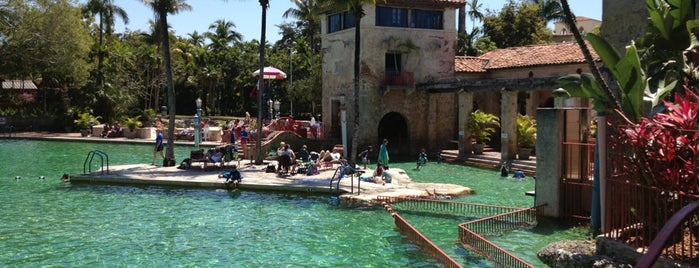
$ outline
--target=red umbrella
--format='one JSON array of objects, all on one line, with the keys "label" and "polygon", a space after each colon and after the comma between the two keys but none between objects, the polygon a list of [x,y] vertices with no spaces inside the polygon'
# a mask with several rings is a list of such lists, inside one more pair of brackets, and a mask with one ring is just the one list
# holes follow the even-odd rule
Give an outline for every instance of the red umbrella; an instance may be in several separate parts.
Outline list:
[{"label": "red umbrella", "polygon": [[[264,72],[263,79],[285,79],[287,76],[284,72],[274,67],[270,66],[266,67],[265,66],[263,70]],[[254,72],[253,73],[253,77],[258,77],[260,73],[259,69]]]}]

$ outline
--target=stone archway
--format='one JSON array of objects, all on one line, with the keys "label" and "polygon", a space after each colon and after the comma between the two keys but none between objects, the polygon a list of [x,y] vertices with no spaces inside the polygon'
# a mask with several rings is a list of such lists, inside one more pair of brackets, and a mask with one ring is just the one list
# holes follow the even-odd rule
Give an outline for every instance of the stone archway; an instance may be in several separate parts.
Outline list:
[{"label": "stone archway", "polygon": [[410,154],[410,142],[408,132],[408,125],[404,116],[396,112],[390,112],[383,116],[378,125],[378,139],[376,144],[380,144],[384,138],[389,140],[388,149],[390,155],[406,155]]}]

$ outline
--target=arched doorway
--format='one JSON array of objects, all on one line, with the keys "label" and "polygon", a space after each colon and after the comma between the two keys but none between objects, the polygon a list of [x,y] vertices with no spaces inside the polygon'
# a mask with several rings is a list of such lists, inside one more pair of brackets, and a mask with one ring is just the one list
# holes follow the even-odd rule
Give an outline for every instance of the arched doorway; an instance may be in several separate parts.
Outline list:
[{"label": "arched doorway", "polygon": [[378,139],[376,144],[381,144],[384,138],[389,140],[388,149],[390,155],[400,155],[404,156],[410,154],[410,143],[408,135],[408,127],[405,118],[400,114],[396,112],[390,112],[381,119],[378,126]]}]

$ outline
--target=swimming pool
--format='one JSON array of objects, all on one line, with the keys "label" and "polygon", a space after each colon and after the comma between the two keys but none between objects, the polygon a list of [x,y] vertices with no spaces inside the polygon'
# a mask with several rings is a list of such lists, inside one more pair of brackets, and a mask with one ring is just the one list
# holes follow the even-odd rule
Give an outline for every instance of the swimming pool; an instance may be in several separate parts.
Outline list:
[{"label": "swimming pool", "polygon": [[[272,192],[229,192],[220,190],[96,185],[72,185],[62,183],[59,178],[62,173],[81,174],[84,158],[90,150],[100,150],[109,154],[110,165],[148,163],[152,156],[152,145],[144,145],[19,140],[0,140],[0,154],[6,157],[0,164],[0,201],[3,206],[0,224],[0,267],[258,267],[262,266],[285,267],[438,267],[442,266],[422,252],[399,234],[390,215],[381,209],[351,209],[334,207],[328,196]],[[413,170],[415,164],[410,161],[391,165],[406,170],[414,181],[456,183],[474,188],[476,195],[457,198],[462,201],[511,206],[530,206],[534,201],[523,193],[532,189],[534,184],[531,179],[521,182],[500,178],[498,172],[455,165],[430,163],[419,171]],[[405,217],[454,258],[466,266],[489,266],[487,262],[469,253],[457,243],[457,224],[465,219],[458,217],[446,218],[406,213]],[[584,231],[563,228],[554,224],[545,224],[532,230],[509,233],[495,239],[506,248],[538,266],[544,266],[536,258],[536,251],[550,242],[584,237]],[[191,147],[176,147],[177,160],[186,158]]]}]

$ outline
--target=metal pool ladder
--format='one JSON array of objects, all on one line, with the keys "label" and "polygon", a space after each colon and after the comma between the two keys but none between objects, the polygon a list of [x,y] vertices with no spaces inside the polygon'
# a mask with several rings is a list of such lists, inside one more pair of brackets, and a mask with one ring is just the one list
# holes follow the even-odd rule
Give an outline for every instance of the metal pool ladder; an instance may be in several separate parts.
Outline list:
[{"label": "metal pool ladder", "polygon": [[97,157],[98,155],[100,162],[100,168],[101,174],[104,174],[105,168],[105,160],[106,162],[106,170],[108,175],[109,173],[109,158],[107,154],[99,150],[93,150],[88,153],[83,166],[83,174],[87,174],[92,173],[92,169],[91,171],[93,161],[96,155]]}]

